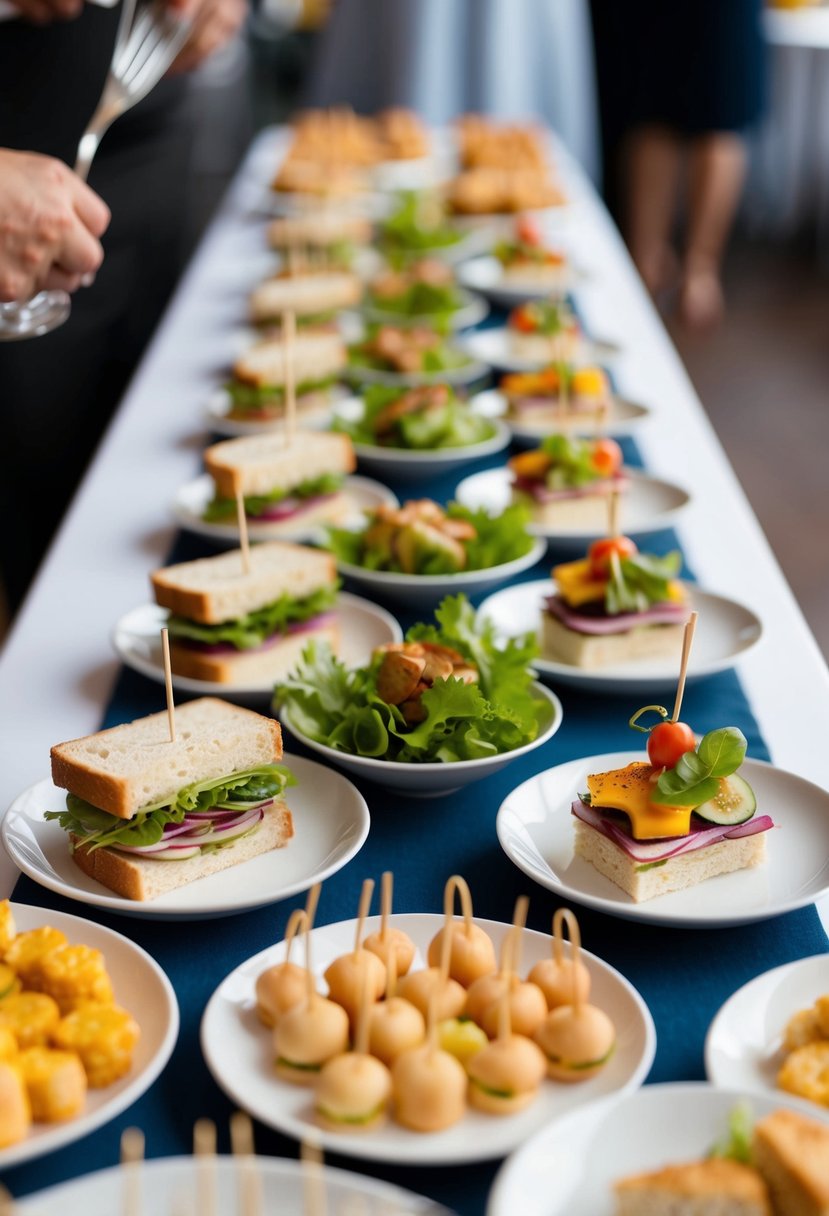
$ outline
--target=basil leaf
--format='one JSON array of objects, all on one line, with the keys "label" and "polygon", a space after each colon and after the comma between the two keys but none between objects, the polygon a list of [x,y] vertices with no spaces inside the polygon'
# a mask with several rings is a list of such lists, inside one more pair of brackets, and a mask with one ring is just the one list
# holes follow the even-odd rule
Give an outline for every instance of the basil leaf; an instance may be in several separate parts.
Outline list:
[{"label": "basil leaf", "polygon": [[707,733],[701,741],[698,750],[699,758],[713,777],[725,777],[731,775],[740,765],[745,757],[747,746],[747,742],[742,732],[737,727],[726,727]]},{"label": "basil leaf", "polygon": [[695,752],[689,752],[682,756],[673,769],[667,769],[659,776],[652,798],[653,802],[661,805],[698,806],[716,796],[719,790],[719,781],[735,772],[739,767],[745,756],[747,744],[742,732],[736,727],[726,727],[707,733],[702,739]]}]

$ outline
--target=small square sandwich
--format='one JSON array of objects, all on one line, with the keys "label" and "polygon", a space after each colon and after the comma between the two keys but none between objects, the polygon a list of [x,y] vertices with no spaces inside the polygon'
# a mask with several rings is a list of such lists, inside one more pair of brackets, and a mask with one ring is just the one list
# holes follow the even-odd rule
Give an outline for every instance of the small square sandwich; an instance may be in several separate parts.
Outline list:
[{"label": "small square sandwich", "polygon": [[294,833],[291,813],[281,797],[294,778],[278,763],[282,758],[281,726],[272,719],[213,698],[202,698],[176,708],[177,739],[171,743],[166,711],[58,745],[51,750],[53,784],[68,791],[65,811],[47,812],[45,818],[58,821],[68,833],[73,859],[82,871],[122,897],[143,902],[287,844]]},{"label": "small square sandwich", "polygon": [[625,1178],[615,1183],[616,1216],[773,1216],[767,1190],[761,1178],[751,1167],[734,1161],[716,1159],[668,1166],[662,1169]]},{"label": "small square sandwich", "polygon": [[555,434],[545,438],[538,449],[522,453],[510,459],[508,464],[513,476],[511,491],[512,501],[529,508],[533,522],[547,528],[558,529],[591,528],[602,530],[607,519],[609,494],[622,494],[628,489],[629,479],[622,469],[622,451],[614,440],[605,438],[586,440]]},{"label": "small square sandwich", "polygon": [[[281,340],[267,340],[252,345],[234,364],[232,377],[226,386],[231,402],[229,416],[244,421],[268,421],[282,419],[284,415],[286,373],[285,346]],[[298,418],[300,423],[326,417],[330,408],[331,389],[347,364],[347,350],[338,332],[300,332],[296,336],[293,346],[294,383]]]},{"label": "small square sandwich", "polygon": [[765,1180],[771,1196],[776,1216],[829,1216],[829,1127],[794,1111],[779,1109],[756,1123],[752,1150],[754,1164]]},{"label": "small square sandwich", "polygon": [[179,675],[212,682],[270,686],[291,672],[310,637],[326,641],[335,654],[339,646],[339,625],[333,612],[338,587],[335,562],[331,554],[281,542],[270,542],[250,548],[248,571],[244,569],[242,552],[236,550],[159,569],[150,576],[157,604],[170,610],[168,623],[172,672]]},{"label": "small square sandwich", "polygon": [[507,374],[501,379],[500,388],[507,401],[507,417],[517,422],[550,427],[558,431],[587,426],[594,429],[612,417],[614,402],[607,375],[601,368],[592,366],[574,367],[570,362],[559,362],[538,371]]},{"label": "small square sandwich", "polygon": [[334,212],[321,211],[282,217],[274,220],[268,228],[267,237],[269,245],[277,251],[284,252],[291,250],[298,254],[300,262],[306,250],[322,251],[330,265],[347,269],[351,266],[356,248],[366,246],[371,242],[373,228],[370,220],[364,217]]},{"label": "small square sandwich", "polygon": [[280,432],[221,441],[205,451],[205,467],[215,483],[215,496],[206,509],[204,517],[207,522],[234,521],[237,512],[236,495],[242,493],[247,518],[269,525],[272,530],[294,527],[300,515],[304,523],[341,523],[347,516],[351,507],[343,489],[344,477],[357,466],[352,440],[343,434],[297,431],[289,444]]},{"label": "small square sandwich", "polygon": [[340,310],[355,307],[361,302],[363,287],[358,275],[347,272],[330,271],[310,274],[281,276],[265,280],[251,294],[249,303],[251,320],[256,324],[279,322],[286,311],[292,311],[301,324],[325,324],[332,320]]}]

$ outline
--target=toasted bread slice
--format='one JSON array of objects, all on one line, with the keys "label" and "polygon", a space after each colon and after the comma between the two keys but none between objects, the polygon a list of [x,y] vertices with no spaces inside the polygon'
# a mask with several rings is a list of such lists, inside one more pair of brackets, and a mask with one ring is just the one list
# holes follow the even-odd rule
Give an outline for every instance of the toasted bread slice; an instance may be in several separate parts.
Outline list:
[{"label": "toasted bread slice", "polygon": [[[293,360],[295,384],[315,383],[335,376],[347,366],[347,351],[341,336],[335,332],[301,332],[296,335],[293,345]],[[280,340],[269,339],[250,346],[236,361],[233,369],[235,377],[244,383],[261,387],[269,386],[276,387],[283,386],[285,382],[285,344]]]},{"label": "toasted bread slice", "polygon": [[753,1153],[755,1164],[767,1184],[774,1206],[776,1216],[829,1216],[829,1127],[798,1112],[780,1109],[758,1121],[754,1130]]},{"label": "toasted bread slice", "polygon": [[544,658],[591,670],[650,657],[672,656],[680,652],[685,624],[653,624],[640,626],[618,634],[590,635],[571,629],[549,611],[543,611],[542,618],[541,651]]},{"label": "toasted bread slice", "polygon": [[267,689],[282,680],[294,670],[306,645],[312,640],[326,642],[335,654],[339,651],[340,632],[337,622],[327,622],[317,627],[283,635],[275,643],[253,650],[213,655],[171,640],[170,650],[172,671],[176,675],[215,683],[260,686]]},{"label": "toasted bread slice", "polygon": [[615,1184],[616,1216],[772,1216],[767,1190],[758,1173],[748,1166],[730,1160],[708,1160],[694,1163],[667,1166],[663,1169],[622,1179]]},{"label": "toasted bread slice", "polygon": [[245,572],[241,550],[232,550],[215,556],[177,564],[155,571],[151,576],[156,602],[176,614],[202,624],[216,624],[237,619],[277,601],[284,593],[301,600],[336,581],[336,562],[330,554],[303,546],[276,541],[252,546],[250,550],[250,568]]},{"label": "toasted bread slice", "polygon": [[249,303],[251,319],[255,322],[261,322],[277,318],[289,309],[299,317],[328,313],[357,306],[362,298],[362,284],[358,276],[343,272],[339,273],[324,273],[291,277],[267,279],[251,292]]},{"label": "toasted bread slice", "polygon": [[324,248],[337,242],[349,242],[356,245],[368,245],[372,237],[372,222],[364,217],[333,212],[329,214],[324,213],[281,217],[274,220],[268,227],[267,238],[271,248],[280,249],[291,246],[310,246],[316,248]]},{"label": "toasted bread slice", "polygon": [[219,442],[205,451],[205,465],[215,484],[219,497],[233,499],[239,491],[243,496],[269,494],[275,490],[289,491],[301,483],[331,473],[348,474],[356,468],[356,459],[352,442],[348,436],[334,433],[298,431],[288,445],[282,433],[248,436]]},{"label": "toasted bread slice", "polygon": [[264,817],[257,831],[222,849],[179,861],[166,861],[124,854],[112,848],[102,848],[90,851],[82,846],[74,849],[73,860],[84,873],[122,897],[137,901],[148,901],[197,880],[219,872],[286,845],[295,833],[291,813],[284,802],[279,801],[265,809]]},{"label": "toasted bread slice", "polygon": [[55,746],[51,749],[52,778],[55,785],[68,790],[102,810],[127,820],[143,807],[171,799],[180,789],[194,782],[216,778],[282,760],[281,728],[275,720],[215,698],[202,698],[177,707],[175,714],[177,739],[171,743],[166,711]]}]

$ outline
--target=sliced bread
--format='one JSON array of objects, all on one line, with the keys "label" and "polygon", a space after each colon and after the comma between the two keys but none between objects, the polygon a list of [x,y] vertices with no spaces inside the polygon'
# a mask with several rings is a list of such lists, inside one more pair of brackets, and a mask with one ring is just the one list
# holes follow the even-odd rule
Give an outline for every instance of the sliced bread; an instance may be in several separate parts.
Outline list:
[{"label": "sliced bread", "polygon": [[[295,383],[300,386],[303,382],[317,382],[336,375],[345,368],[347,361],[347,352],[341,336],[336,332],[300,332],[295,338],[293,350],[293,360]],[[280,340],[269,339],[250,346],[234,363],[234,374],[239,381],[256,386],[282,386],[285,381],[285,344]]]},{"label": "sliced bread", "polygon": [[319,627],[285,635],[277,643],[253,650],[213,654],[172,641],[170,649],[172,671],[179,676],[216,683],[241,685],[270,689],[294,670],[306,645],[312,640],[326,642],[336,654],[339,650],[340,631],[337,622],[326,622]]},{"label": "sliced bread", "polygon": [[347,273],[321,273],[301,276],[269,279],[260,284],[250,295],[249,304],[251,319],[256,323],[276,318],[289,309],[298,316],[310,316],[355,307],[361,300],[363,288],[358,276]]},{"label": "sliced bread", "polygon": [[758,1122],[754,1129],[753,1156],[755,1164],[765,1180],[771,1195],[776,1216],[829,1216],[829,1127],[807,1116],[790,1110],[779,1109]]},{"label": "sliced bread", "polygon": [[219,497],[233,499],[239,491],[246,496],[268,494],[276,490],[288,492],[299,484],[328,474],[348,474],[357,466],[352,440],[346,435],[322,432],[298,431],[289,444],[282,433],[271,433],[226,440],[209,447],[205,453],[205,465],[215,484]]},{"label": "sliced bread", "polygon": [[616,1216],[773,1216],[766,1188],[756,1171],[749,1167],[730,1160],[707,1160],[693,1163],[668,1166],[659,1170],[622,1179],[615,1184]]}]

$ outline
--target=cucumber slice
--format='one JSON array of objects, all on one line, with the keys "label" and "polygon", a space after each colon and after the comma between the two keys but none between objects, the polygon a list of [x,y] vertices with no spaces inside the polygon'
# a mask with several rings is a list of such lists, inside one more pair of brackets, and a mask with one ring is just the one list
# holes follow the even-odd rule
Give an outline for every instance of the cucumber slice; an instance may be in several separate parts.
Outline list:
[{"label": "cucumber slice", "polygon": [[732,774],[729,778],[720,778],[720,791],[714,798],[694,809],[694,813],[703,819],[714,824],[735,826],[750,819],[756,811],[756,798],[750,784],[737,774]]}]

